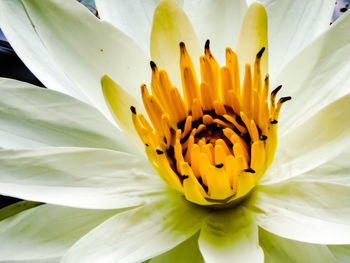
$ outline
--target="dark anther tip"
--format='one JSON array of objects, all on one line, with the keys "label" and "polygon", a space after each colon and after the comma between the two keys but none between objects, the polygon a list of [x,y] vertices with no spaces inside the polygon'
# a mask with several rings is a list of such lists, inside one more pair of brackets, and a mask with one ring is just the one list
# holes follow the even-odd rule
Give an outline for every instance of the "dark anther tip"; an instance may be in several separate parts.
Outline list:
[{"label": "dark anther tip", "polygon": [[252,173],[256,173],[254,172],[256,171],[251,168],[247,168],[249,169],[244,169],[245,172]]},{"label": "dark anther tip", "polygon": [[178,175],[181,180],[184,180],[188,178],[189,176],[185,174],[181,175]]},{"label": "dark anther tip", "polygon": [[157,148],[156,153],[160,155],[164,153],[164,152],[158,149]]},{"label": "dark anther tip", "polygon": [[269,79],[269,74],[266,74],[265,81]]},{"label": "dark anther tip", "polygon": [[280,103],[283,103],[292,99],[292,97],[290,96],[286,97],[284,97],[280,98],[279,102],[280,100]]},{"label": "dark anther tip", "polygon": [[262,47],[259,52],[258,52],[256,56],[258,56],[256,57],[260,59],[262,56],[265,50],[265,47]]},{"label": "dark anther tip", "polygon": [[271,95],[274,95],[275,96],[279,91],[282,87],[282,85],[280,85],[274,89],[271,93]]},{"label": "dark anther tip", "polygon": [[180,48],[185,48],[185,46],[184,42],[180,42],[179,44]]},{"label": "dark anther tip", "polygon": [[223,167],[223,163],[221,163],[216,165],[215,164],[216,168],[222,168]]},{"label": "dark anther tip", "polygon": [[205,45],[205,50],[209,50],[210,48],[210,40],[208,40],[210,39],[206,40]]},{"label": "dark anther tip", "polygon": [[150,145],[146,143],[145,146],[148,147]]},{"label": "dark anther tip", "polygon": [[267,140],[268,137],[265,135],[261,135],[260,138],[261,141],[263,141]]},{"label": "dark anther tip", "polygon": [[150,61],[150,65],[152,70],[155,70],[157,67],[154,61]]},{"label": "dark anther tip", "polygon": [[133,114],[136,114],[136,108],[133,106],[131,106],[130,109]]},{"label": "dark anther tip", "polygon": [[276,120],[274,120],[269,123],[273,124],[277,124],[279,122]]}]

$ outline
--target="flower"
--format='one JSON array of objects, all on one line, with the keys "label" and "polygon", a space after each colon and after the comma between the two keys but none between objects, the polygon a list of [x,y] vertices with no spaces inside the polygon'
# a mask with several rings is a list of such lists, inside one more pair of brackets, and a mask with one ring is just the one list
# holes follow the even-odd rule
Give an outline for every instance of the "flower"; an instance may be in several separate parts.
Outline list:
[{"label": "flower", "polygon": [[[48,203],[23,212],[0,222],[0,260],[6,261],[119,262],[140,262],[148,259],[152,262],[229,262],[278,262],[293,261],[318,262],[347,261],[349,247],[341,246],[350,242],[349,212],[348,153],[350,124],[348,119],[349,37],[346,33],[350,23],[348,13],[329,27],[332,8],[331,2],[301,1],[263,1],[271,18],[269,46],[267,39],[267,20],[264,8],[259,4],[253,4],[247,9],[245,1],[186,1],[182,7],[171,0],[162,0],[156,7],[146,1],[135,7],[122,0],[114,10],[115,1],[101,0],[96,2],[100,16],[117,26],[120,30],[107,22],[99,20],[74,1],[4,0],[0,2],[0,24],[13,47],[27,65],[49,89],[45,90],[14,80],[2,79],[0,106],[0,193],[25,199]],[[150,83],[149,57],[143,48],[147,49],[146,36],[151,32],[151,57],[159,69],[166,69],[175,86],[180,88],[179,43],[184,42],[196,70],[201,42],[211,39],[210,51],[221,66],[226,46],[235,46],[241,69],[246,61],[252,65],[260,50],[265,47],[261,60],[261,77],[267,74],[267,49],[270,55],[269,81],[275,87],[282,83],[281,96],[290,95],[294,98],[281,112],[278,121],[278,144],[274,160],[262,177],[240,203],[220,209],[193,204],[161,181],[143,152],[144,147],[134,129],[135,117],[130,111],[141,113],[143,107],[138,102],[140,82]],[[104,74],[111,77],[103,77],[104,95],[123,132],[113,125],[99,82]],[[149,15],[155,11],[151,30]],[[215,203],[224,196],[215,196]],[[132,145],[139,143],[141,151]],[[187,54],[182,43],[182,54]],[[157,72],[153,64],[153,75]]]}]

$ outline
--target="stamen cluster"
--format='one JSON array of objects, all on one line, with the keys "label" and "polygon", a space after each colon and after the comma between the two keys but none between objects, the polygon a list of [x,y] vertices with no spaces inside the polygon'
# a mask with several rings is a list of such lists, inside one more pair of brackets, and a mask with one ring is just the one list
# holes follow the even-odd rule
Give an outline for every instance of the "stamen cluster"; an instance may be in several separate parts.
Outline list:
[{"label": "stamen cluster", "polygon": [[276,105],[275,98],[280,86],[270,94],[270,107],[268,101],[269,79],[268,74],[262,79],[260,68],[261,59],[265,50],[264,46],[257,54],[252,72],[250,63],[245,65],[244,78],[242,88],[240,79],[239,66],[237,55],[229,48],[226,49],[226,66],[220,67],[211,53],[208,40],[205,45],[204,55],[200,57],[200,66],[201,80],[199,84],[192,61],[187,51],[184,43],[180,43],[180,67],[184,100],[177,88],[173,87],[166,70],[159,70],[154,62],[150,63],[152,70],[151,95],[145,85],[141,85],[141,92],[144,105],[152,125],[141,114],[137,114],[135,108],[131,107],[133,122],[138,133],[145,146],[146,152],[152,164],[164,181],[177,190],[183,193],[188,200],[201,205],[227,205],[239,200],[250,192],[272,161],[277,143],[277,130],[278,116],[282,103],[290,99],[290,97],[281,98]]}]

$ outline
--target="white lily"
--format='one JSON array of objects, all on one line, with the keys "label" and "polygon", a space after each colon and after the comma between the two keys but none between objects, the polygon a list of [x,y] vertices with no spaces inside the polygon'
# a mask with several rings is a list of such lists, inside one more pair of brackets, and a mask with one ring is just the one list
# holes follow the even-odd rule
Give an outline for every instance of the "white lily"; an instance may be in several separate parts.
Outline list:
[{"label": "white lily", "polygon": [[[96,0],[102,21],[97,19],[75,1],[46,0],[0,0],[0,25],[13,47],[29,68],[49,89],[43,89],[9,79],[1,79],[0,118],[0,194],[48,203],[23,212],[0,222],[0,262],[141,262],[149,259],[154,262],[264,262],[325,262],[349,261],[349,247],[340,245],[350,244],[350,184],[349,169],[350,123],[349,119],[350,55],[349,40],[350,15],[346,14],[335,23],[329,26],[334,1],[264,0],[270,20],[268,42],[266,13],[260,4],[252,4],[248,10],[246,1],[204,1],[188,0],[179,5],[171,0],[134,2],[105,0]],[[162,182],[145,156],[132,142],[140,142],[132,124],[131,105],[141,112],[139,87],[141,83],[150,83],[152,73],[148,64],[151,59],[166,70],[176,87],[181,87],[179,43],[184,42],[198,73],[200,48],[208,38],[212,41],[211,52],[223,66],[225,46],[236,47],[243,79],[242,63],[253,64],[258,52],[269,43],[270,82],[273,87],[283,83],[285,93],[294,98],[279,116],[278,145],[273,162],[266,172],[267,165],[261,168],[261,179],[255,178],[242,195],[243,201],[233,206],[219,210],[193,204]],[[262,77],[267,71],[267,49],[260,61]],[[115,113],[122,131],[112,124],[107,104]],[[189,201],[200,203],[183,190],[185,178],[178,189]],[[99,81],[106,73],[111,79],[103,77],[106,104]],[[213,203],[224,198],[218,190]]]}]

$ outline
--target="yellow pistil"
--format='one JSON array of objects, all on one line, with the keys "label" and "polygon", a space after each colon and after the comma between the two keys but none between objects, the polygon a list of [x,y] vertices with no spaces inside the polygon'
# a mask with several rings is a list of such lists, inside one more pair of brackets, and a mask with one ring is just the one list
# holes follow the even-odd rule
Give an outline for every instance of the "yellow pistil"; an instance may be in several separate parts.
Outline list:
[{"label": "yellow pistil", "polygon": [[279,112],[283,103],[292,98],[288,97],[280,98],[276,106],[275,97],[281,86],[277,87],[270,95],[270,105],[268,101],[269,77],[261,75],[260,63],[265,50],[264,46],[256,55],[254,65],[245,64],[243,83],[241,87],[238,58],[233,50],[226,48],[226,65],[221,68],[213,56],[207,40],[205,46],[204,55],[200,57],[200,69],[201,83],[199,83],[192,61],[187,51],[184,43],[180,42],[180,67],[184,100],[177,88],[173,87],[166,71],[158,69],[155,63],[151,62],[152,74],[151,95],[145,84],[141,86],[142,99],[151,124],[145,118],[142,114],[137,114],[136,109],[131,106],[132,118],[136,130],[144,144],[146,152],[152,164],[163,180],[179,192],[183,193],[187,200],[202,205],[227,206],[240,200],[252,190],[273,160],[277,142],[277,129]]}]

